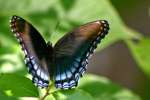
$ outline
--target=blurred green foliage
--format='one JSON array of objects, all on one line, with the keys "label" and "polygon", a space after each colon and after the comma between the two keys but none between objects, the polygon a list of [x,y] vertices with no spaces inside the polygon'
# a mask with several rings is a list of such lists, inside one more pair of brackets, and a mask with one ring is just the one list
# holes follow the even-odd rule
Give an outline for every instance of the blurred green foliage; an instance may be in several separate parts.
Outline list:
[{"label": "blurred green foliage", "polygon": [[[24,99],[21,97],[27,97],[26,99],[30,99],[28,97],[32,97],[37,100],[42,93],[42,91],[37,89],[26,76],[27,72],[25,69],[25,66],[23,62],[23,54],[19,55],[21,51],[16,40],[10,30],[9,25],[9,20],[12,15],[17,15],[22,17],[32,23],[42,34],[47,41],[52,41],[53,44],[67,32],[71,30],[75,27],[88,22],[100,19],[108,20],[110,24],[110,28],[109,35],[102,41],[101,46],[96,50],[100,50],[122,39],[128,46],[141,70],[150,77],[150,58],[149,54],[150,48],[149,49],[150,39],[148,38],[144,38],[141,34],[137,32],[132,30],[126,26],[124,24],[120,17],[117,13],[115,9],[110,2],[111,1],[105,0],[54,0],[14,0],[8,1],[4,0],[0,0],[0,61],[0,98],[3,100],[9,100]],[[120,86],[110,82],[108,79],[96,76],[91,75],[87,75],[81,79],[78,89],[63,91],[64,90],[59,90],[51,93],[46,99],[57,100],[141,100],[138,96],[126,89],[121,87]],[[137,40],[136,42],[132,40]]]}]

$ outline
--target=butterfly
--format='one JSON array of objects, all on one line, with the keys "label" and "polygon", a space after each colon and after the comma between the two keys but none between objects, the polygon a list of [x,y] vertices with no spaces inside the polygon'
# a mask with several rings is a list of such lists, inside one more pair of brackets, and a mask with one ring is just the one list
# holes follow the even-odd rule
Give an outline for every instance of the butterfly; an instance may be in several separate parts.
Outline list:
[{"label": "butterfly", "polygon": [[54,83],[56,88],[67,89],[75,88],[78,84],[80,77],[82,77],[87,68],[88,60],[93,53],[96,48],[97,48],[97,44],[101,42],[101,41],[105,36],[108,32],[109,28],[109,23],[105,20],[99,20],[87,23],[87,24],[82,25],[66,34],[61,38],[58,41],[53,47],[51,42],[46,43],[44,39],[36,29],[28,22],[19,16],[13,15],[10,21],[10,26],[12,31],[19,42],[25,55],[25,63],[27,66],[29,72],[32,76],[32,80],[35,85],[42,88],[47,88],[51,79]]}]

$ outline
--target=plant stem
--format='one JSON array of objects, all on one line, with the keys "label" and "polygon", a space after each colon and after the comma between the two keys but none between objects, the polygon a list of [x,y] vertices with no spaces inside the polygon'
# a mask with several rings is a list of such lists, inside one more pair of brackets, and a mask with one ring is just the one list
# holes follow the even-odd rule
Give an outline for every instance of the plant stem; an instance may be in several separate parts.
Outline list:
[{"label": "plant stem", "polygon": [[49,94],[50,88],[49,86],[46,90],[46,91],[45,95],[41,98],[40,99],[40,100],[44,100]]}]

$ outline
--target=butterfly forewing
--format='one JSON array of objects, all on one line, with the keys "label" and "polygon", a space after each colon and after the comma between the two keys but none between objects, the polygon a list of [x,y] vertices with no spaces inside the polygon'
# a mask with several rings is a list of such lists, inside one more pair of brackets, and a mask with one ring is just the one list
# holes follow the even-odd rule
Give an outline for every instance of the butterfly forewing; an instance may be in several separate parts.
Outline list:
[{"label": "butterfly forewing", "polygon": [[67,89],[70,88],[77,86],[79,78],[81,77],[87,68],[88,60],[88,59],[94,51],[96,48],[98,43],[100,43],[101,39],[103,39],[108,32],[109,28],[108,22],[104,20],[98,20],[100,21],[91,22],[81,26],[73,31],[68,33],[59,40],[54,47],[54,51],[55,67],[56,67],[55,74],[55,84],[57,88]]},{"label": "butterfly forewing", "polygon": [[35,84],[41,87],[47,87],[49,83],[49,69],[48,69],[52,59],[52,51],[53,53],[52,47],[47,45],[42,37],[36,29],[29,23],[22,18],[17,16],[13,16],[10,23],[11,25],[12,32],[14,32],[17,38],[21,45],[25,55],[25,63],[27,64],[29,71],[33,77],[33,79],[32,79]]}]

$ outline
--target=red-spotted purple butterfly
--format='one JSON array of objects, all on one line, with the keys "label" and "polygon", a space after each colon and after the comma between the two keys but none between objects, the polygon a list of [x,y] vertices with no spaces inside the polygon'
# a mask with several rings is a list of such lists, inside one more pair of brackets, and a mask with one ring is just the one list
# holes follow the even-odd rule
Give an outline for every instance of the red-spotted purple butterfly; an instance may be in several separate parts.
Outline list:
[{"label": "red-spotted purple butterfly", "polygon": [[32,76],[32,79],[33,83],[39,87],[48,87],[50,79],[54,81],[55,83],[56,88],[66,89],[70,89],[76,87],[78,84],[79,79],[84,73],[86,71],[89,57],[91,56],[96,48],[98,43],[100,43],[101,39],[103,39],[108,32],[109,28],[109,23],[105,20],[99,20],[82,25],[70,32],[69,32],[65,35],[52,47],[51,43],[46,43],[45,41],[38,31],[29,23],[22,18],[17,16],[13,16],[10,23],[11,28],[13,33],[14,33],[18,40],[24,52],[25,56],[25,62],[29,71],[29,72]]}]

